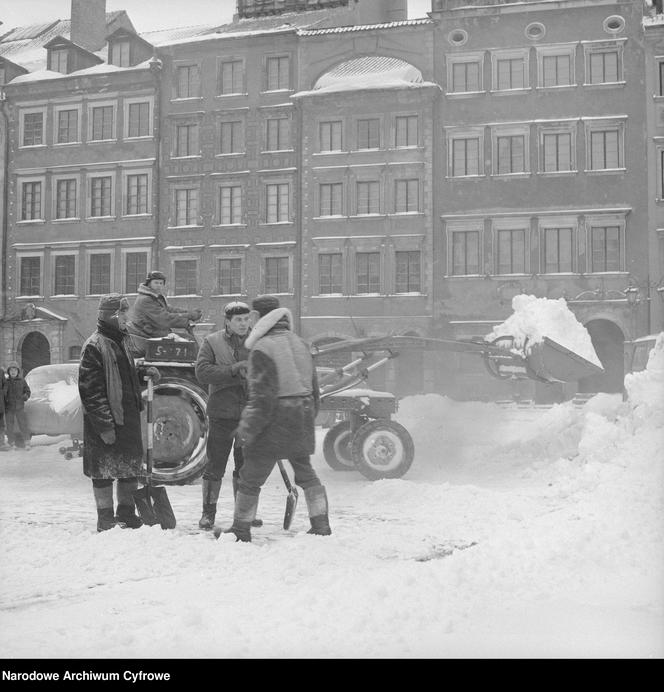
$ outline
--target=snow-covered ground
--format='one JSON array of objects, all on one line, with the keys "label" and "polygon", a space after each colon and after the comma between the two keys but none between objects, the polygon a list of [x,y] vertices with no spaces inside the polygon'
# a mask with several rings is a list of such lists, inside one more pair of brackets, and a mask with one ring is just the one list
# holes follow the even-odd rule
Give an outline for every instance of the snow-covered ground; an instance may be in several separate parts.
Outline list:
[{"label": "snow-covered ground", "polygon": [[[329,492],[333,536],[310,536],[303,497],[289,536],[281,530],[286,490],[276,470],[262,492],[259,514],[265,522],[252,544],[225,543],[195,529],[200,513],[200,485],[168,488],[179,527],[165,532],[158,527],[98,533],[90,481],[81,474],[81,459],[67,461],[57,452],[63,438],[36,437],[29,452],[0,453],[0,649],[6,658],[500,658],[662,658],[664,654],[664,458],[664,343],[661,339],[646,372],[626,378],[627,402],[618,395],[597,395],[581,409],[569,403],[548,408],[520,408],[484,403],[461,403],[431,394],[403,399],[397,418],[414,435],[415,463],[403,479],[370,482],[356,472],[333,472],[322,459],[322,434],[313,462]],[[230,483],[224,483],[218,516],[219,525],[229,525],[232,512]]]}]

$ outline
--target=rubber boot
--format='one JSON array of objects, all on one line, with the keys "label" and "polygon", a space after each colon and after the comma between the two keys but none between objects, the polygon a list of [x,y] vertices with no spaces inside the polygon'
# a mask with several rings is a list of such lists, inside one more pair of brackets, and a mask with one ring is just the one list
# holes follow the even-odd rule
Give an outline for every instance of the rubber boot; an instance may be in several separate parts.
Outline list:
[{"label": "rubber boot", "polygon": [[248,495],[238,490],[236,495],[233,524],[230,528],[224,531],[216,528],[214,536],[218,539],[224,534],[235,534],[236,541],[251,542],[251,527],[257,511],[259,495]]},{"label": "rubber boot", "polygon": [[[233,476],[232,478],[234,499],[236,498],[238,489],[238,485],[239,481],[237,477]],[[251,526],[255,528],[263,526],[263,521],[257,518],[253,518],[255,519],[251,522]]]},{"label": "rubber boot", "polygon": [[116,524],[113,508],[113,486],[110,485],[102,487],[93,487],[93,491],[96,505],[98,518],[97,525],[97,531],[100,532],[114,528]]},{"label": "rubber boot", "polygon": [[325,487],[321,485],[304,488],[304,493],[309,515],[311,527],[306,533],[320,535],[331,535],[328,512],[328,502]]},{"label": "rubber boot", "polygon": [[221,481],[205,479],[203,479],[202,488],[202,502],[203,510],[202,515],[199,521],[199,528],[209,530],[214,527],[218,498],[220,493]]},{"label": "rubber boot", "polygon": [[137,529],[143,525],[143,520],[135,513],[135,504],[133,494],[138,489],[138,481],[134,479],[129,480],[126,479],[117,481],[117,506],[115,520],[124,528]]}]

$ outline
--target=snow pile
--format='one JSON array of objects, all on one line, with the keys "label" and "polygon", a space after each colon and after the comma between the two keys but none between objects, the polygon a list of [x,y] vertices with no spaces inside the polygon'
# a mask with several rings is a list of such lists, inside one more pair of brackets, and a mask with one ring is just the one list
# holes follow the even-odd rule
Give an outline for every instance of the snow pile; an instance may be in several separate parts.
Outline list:
[{"label": "snow pile", "polygon": [[514,336],[513,346],[517,349],[529,353],[533,344],[541,343],[545,336],[585,359],[601,367],[602,365],[595,352],[589,333],[569,309],[564,298],[553,300],[545,298],[538,298],[532,295],[520,294],[512,299],[513,314],[501,324],[496,326],[485,338],[490,341],[501,336]]},{"label": "snow pile", "polygon": [[650,353],[646,369],[640,372],[626,374],[624,383],[628,398],[634,409],[633,416],[636,425],[647,424],[660,428],[664,427],[664,331],[658,336],[654,347]]}]

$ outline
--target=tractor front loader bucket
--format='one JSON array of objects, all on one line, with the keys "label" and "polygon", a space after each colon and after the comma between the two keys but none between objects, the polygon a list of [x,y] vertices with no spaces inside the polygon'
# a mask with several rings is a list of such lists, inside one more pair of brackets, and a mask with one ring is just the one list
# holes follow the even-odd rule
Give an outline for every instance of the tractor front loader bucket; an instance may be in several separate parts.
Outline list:
[{"label": "tractor front loader bucket", "polygon": [[595,364],[545,336],[543,341],[532,345],[529,352],[525,357],[527,372],[532,378],[548,382],[568,382],[575,381],[604,372],[603,368]]}]

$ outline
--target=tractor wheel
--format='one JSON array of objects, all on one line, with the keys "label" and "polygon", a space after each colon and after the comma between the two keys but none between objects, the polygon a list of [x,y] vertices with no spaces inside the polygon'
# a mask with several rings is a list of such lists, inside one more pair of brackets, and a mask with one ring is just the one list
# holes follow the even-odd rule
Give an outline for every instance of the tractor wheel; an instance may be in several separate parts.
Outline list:
[{"label": "tractor wheel", "polygon": [[352,438],[351,451],[355,466],[368,480],[375,480],[401,477],[409,470],[414,458],[414,443],[408,431],[401,425],[389,419],[376,419],[366,423],[357,430]]},{"label": "tractor wheel", "polygon": [[323,443],[323,451],[325,460],[331,468],[337,471],[352,471],[356,470],[354,462],[351,453],[351,448],[352,434],[350,421],[341,421],[329,429],[325,436]]},{"label": "tractor wheel", "polygon": [[[200,386],[185,378],[171,377],[162,377],[154,387],[153,413],[154,425],[153,450],[153,467],[152,478],[154,482],[167,485],[179,485],[191,483],[203,474],[206,463],[206,445],[208,430],[206,416],[207,394]],[[147,431],[146,410],[142,412],[144,436],[144,446],[147,450]]]}]

